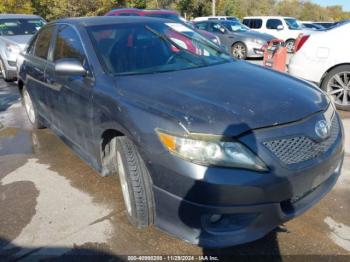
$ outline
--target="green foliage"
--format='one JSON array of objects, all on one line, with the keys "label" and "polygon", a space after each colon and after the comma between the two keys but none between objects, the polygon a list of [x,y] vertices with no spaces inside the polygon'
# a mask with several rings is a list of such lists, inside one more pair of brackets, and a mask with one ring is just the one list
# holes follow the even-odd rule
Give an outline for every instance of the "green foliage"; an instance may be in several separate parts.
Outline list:
[{"label": "green foliage", "polygon": [[[102,15],[114,8],[128,7],[145,8],[163,8],[176,10],[184,16],[191,18],[198,16],[202,16],[211,15],[212,0],[0,0],[0,12],[5,13],[35,13],[49,20],[65,17],[80,16]],[[240,18],[250,15],[280,15],[296,17],[301,20],[323,20],[336,21],[350,18],[350,12],[343,11],[342,7],[338,5],[323,7],[308,0],[216,0],[216,15],[233,15]]]}]

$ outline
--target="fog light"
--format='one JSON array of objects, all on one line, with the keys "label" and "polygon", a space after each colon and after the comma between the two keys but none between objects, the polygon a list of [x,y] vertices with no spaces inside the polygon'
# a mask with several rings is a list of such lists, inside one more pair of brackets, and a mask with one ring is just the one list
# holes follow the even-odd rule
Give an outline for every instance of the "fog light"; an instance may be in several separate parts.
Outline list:
[{"label": "fog light", "polygon": [[215,214],[211,215],[209,219],[210,223],[217,223],[222,217],[222,215],[218,214]]}]

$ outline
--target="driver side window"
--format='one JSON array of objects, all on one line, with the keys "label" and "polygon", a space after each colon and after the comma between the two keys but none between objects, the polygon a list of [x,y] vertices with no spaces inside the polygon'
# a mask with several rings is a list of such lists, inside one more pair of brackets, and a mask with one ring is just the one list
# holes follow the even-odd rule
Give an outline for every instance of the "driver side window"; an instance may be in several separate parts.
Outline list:
[{"label": "driver side window", "polygon": [[85,61],[85,55],[83,47],[79,37],[78,36],[76,32],[71,26],[65,25],[61,25],[59,28],[57,35],[54,52],[53,56],[53,60],[54,62],[60,59],[69,58],[78,59],[83,65]]},{"label": "driver side window", "polygon": [[223,26],[218,23],[211,23],[209,27],[210,31],[210,32],[217,33],[221,33],[222,35],[223,31]]}]

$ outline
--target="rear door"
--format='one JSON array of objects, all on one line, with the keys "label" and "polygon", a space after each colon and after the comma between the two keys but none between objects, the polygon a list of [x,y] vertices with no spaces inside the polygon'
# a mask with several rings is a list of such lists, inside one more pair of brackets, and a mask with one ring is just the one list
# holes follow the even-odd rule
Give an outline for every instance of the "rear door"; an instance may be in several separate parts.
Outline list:
[{"label": "rear door", "polygon": [[67,138],[77,146],[85,151],[89,148],[90,139],[92,132],[91,119],[92,121],[92,92],[95,81],[91,73],[86,76],[68,76],[56,75],[55,70],[55,63],[61,59],[76,59],[90,72],[86,53],[85,53],[81,39],[76,29],[70,25],[62,24],[58,28],[53,50],[48,63],[46,71],[46,77],[47,83],[51,86],[53,91],[51,99],[55,101],[55,127]]},{"label": "rear door", "polygon": [[47,57],[49,52],[50,44],[52,40],[52,36],[55,29],[55,25],[44,27],[41,31],[40,31],[29,47],[22,65],[22,71],[26,72],[25,80],[25,84],[28,91],[31,96],[38,111],[41,116],[50,122],[50,106],[47,99],[47,91],[45,79],[45,71],[47,63]]}]

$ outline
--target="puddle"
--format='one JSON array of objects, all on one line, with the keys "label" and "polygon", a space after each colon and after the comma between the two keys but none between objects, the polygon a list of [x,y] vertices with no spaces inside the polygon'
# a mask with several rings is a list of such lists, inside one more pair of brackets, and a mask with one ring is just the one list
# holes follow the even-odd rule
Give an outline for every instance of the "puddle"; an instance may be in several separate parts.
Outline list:
[{"label": "puddle", "polygon": [[17,154],[32,154],[33,150],[32,133],[24,130],[20,130],[15,128],[5,128],[0,131],[0,156],[10,155]]},{"label": "puddle", "polygon": [[329,227],[331,231],[328,235],[331,240],[339,246],[348,251],[350,251],[350,227],[341,223],[339,223],[334,220],[330,217],[326,217],[324,221]]},{"label": "puddle", "polygon": [[[37,255],[48,250],[54,251],[56,256],[62,254],[70,250],[76,245],[82,245],[89,242],[94,243],[106,243],[111,236],[112,232],[112,226],[109,217],[112,212],[109,208],[101,204],[97,205],[93,200],[92,196],[71,186],[70,181],[51,170],[48,165],[38,163],[38,159],[30,159],[24,165],[7,175],[0,181],[3,186],[25,181],[33,183],[38,193],[36,200],[35,212],[31,220],[23,229],[20,233],[5,249],[11,249],[15,247],[26,247],[15,254],[16,258],[33,252]],[[59,249],[53,247],[65,247]]]}]

